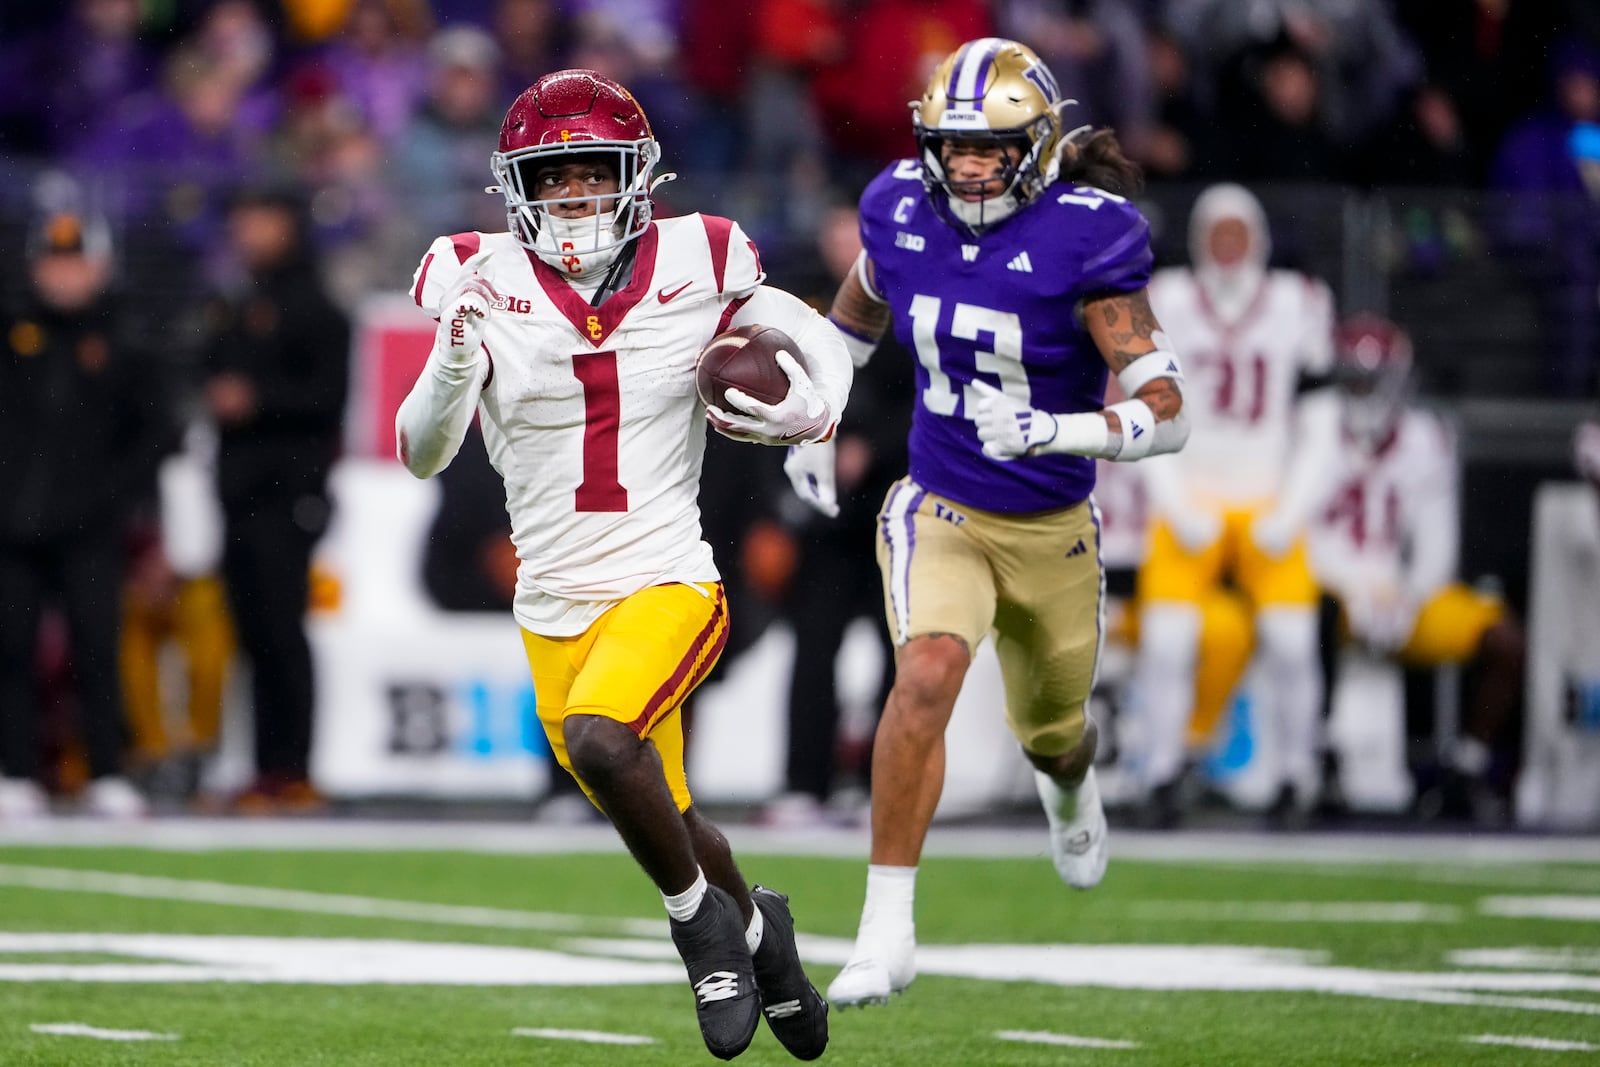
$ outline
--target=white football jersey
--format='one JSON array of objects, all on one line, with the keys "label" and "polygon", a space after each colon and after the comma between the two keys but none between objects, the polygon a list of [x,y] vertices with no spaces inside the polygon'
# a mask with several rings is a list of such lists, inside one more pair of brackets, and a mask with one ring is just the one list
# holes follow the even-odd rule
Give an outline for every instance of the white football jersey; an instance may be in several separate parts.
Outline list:
[{"label": "white football jersey", "polygon": [[1391,435],[1373,450],[1348,437],[1342,444],[1338,488],[1310,528],[1312,563],[1320,582],[1335,591],[1380,581],[1424,597],[1454,578],[1459,546],[1459,471],[1453,434],[1435,415],[1418,409],[1405,410]]},{"label": "white football jersey", "polygon": [[1192,430],[1185,448],[1170,459],[1180,470],[1184,490],[1192,504],[1210,509],[1255,504],[1278,496],[1294,440],[1294,408],[1302,373],[1324,375],[1332,364],[1333,302],[1329,288],[1321,281],[1290,271],[1269,271],[1255,296],[1237,318],[1226,321],[1215,311],[1191,269],[1169,268],[1155,273],[1147,290],[1153,312],[1184,362],[1183,408]]},{"label": "white football jersey", "polygon": [[512,536],[520,561],[513,615],[525,630],[551,636],[578,635],[614,603],[653,584],[718,580],[710,546],[702,539],[697,498],[707,426],[695,386],[696,356],[764,279],[756,248],[735,222],[697,214],[656,221],[639,239],[630,283],[595,308],[557,272],[531,254],[508,233],[467,233],[437,238],[414,274],[413,299],[436,319],[466,260],[481,250],[490,253],[477,270],[503,298],[489,314],[482,342],[490,367],[477,408],[489,457],[505,481]]}]

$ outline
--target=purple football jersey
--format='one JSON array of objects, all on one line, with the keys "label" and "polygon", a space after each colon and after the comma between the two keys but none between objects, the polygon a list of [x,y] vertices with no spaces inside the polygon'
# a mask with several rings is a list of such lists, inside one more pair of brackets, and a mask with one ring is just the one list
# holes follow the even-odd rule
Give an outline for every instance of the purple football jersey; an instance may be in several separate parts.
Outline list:
[{"label": "purple football jersey", "polygon": [[970,383],[980,379],[1041,410],[1056,413],[1091,412],[1103,408],[1108,367],[1073,311],[1080,299],[1093,294],[1136,291],[1148,285],[1152,264],[1148,224],[1131,203],[1095,188],[1057,182],[1010,218],[976,238],[944,221],[927,199],[916,160],[902,160],[877,176],[860,198],[860,227],[879,292],[890,302],[897,339],[916,356],[917,400],[910,439],[910,475],[923,487],[959,503],[996,512],[1027,513],[1071,506],[1089,497],[1094,485],[1095,460],[1083,456],[1043,455],[1002,462],[985,457],[970,413],[979,396]]}]

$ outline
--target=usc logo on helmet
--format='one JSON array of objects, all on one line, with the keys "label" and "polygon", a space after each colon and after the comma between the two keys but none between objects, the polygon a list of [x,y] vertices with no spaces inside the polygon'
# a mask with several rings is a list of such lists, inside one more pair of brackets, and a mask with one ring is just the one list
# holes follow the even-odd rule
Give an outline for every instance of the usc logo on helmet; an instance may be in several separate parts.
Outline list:
[{"label": "usc logo on helmet", "polygon": [[562,129],[560,132],[560,139],[564,142],[568,142],[572,139],[572,135],[570,129]]}]

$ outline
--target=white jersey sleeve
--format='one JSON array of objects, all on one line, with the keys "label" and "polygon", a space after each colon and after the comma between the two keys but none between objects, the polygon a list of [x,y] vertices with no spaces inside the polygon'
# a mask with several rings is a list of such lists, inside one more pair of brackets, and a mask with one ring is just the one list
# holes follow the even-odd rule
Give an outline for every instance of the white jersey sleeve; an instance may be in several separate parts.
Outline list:
[{"label": "white jersey sleeve", "polygon": [[1303,313],[1299,321],[1301,332],[1295,340],[1294,346],[1302,374],[1322,378],[1331,371],[1333,363],[1333,337],[1335,330],[1335,315],[1333,295],[1328,285],[1320,279],[1305,277]]},{"label": "white jersey sleeve", "polygon": [[483,235],[475,231],[437,237],[424,254],[413,276],[411,295],[413,300],[423,311],[436,320],[440,317],[440,306],[445,296],[455,284],[466,260],[480,249]]},{"label": "white jersey sleeve", "polygon": [[[478,398],[491,370],[488,358],[481,350],[473,365],[466,367],[445,365],[434,350],[396,413],[397,458],[419,479],[434,476],[446,467],[456,455],[477,407]],[[432,317],[440,318],[440,305],[455,286],[466,261],[482,247],[482,234],[466,233],[434,239],[413,277],[412,299]]]},{"label": "white jersey sleeve", "polygon": [[702,224],[710,255],[711,277],[718,299],[726,305],[738,303],[749,297],[766,278],[757,247],[737,222],[719,216],[700,214],[698,218]]}]

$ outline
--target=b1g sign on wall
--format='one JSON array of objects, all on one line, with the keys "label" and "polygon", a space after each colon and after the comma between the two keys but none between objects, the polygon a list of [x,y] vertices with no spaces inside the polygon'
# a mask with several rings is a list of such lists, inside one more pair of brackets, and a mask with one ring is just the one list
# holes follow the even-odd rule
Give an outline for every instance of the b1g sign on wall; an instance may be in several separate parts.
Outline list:
[{"label": "b1g sign on wall", "polygon": [[444,613],[423,594],[418,576],[422,542],[439,499],[435,483],[417,480],[392,460],[346,458],[335,469],[331,488],[335,502],[334,524],[318,549],[319,566],[338,581],[337,604],[312,616],[309,633],[318,669],[313,775],[320,788],[335,796],[420,796],[533,800],[546,790],[551,766],[548,745],[536,718],[536,701],[518,629],[509,613]]},{"label": "b1g sign on wall", "polygon": [[534,800],[547,789],[550,752],[536,716],[535,697],[516,630],[507,617],[447,616],[389,627],[355,626],[331,619],[315,624],[311,634],[321,670],[314,773],[320,787],[339,796],[413,795]]}]

